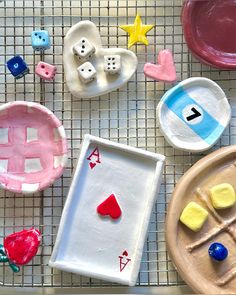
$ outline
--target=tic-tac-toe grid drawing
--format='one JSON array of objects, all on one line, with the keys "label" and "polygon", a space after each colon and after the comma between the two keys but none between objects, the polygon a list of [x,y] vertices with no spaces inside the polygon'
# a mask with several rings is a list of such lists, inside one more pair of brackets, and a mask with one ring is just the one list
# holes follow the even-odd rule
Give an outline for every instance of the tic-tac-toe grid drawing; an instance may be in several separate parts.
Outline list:
[{"label": "tic-tac-toe grid drawing", "polygon": [[[170,87],[163,83],[154,82],[143,75],[143,67],[146,62],[156,63],[159,50],[167,48],[173,50],[177,71],[178,81],[191,77],[200,76],[212,79],[220,85],[230,99],[233,115],[230,125],[214,148],[236,143],[236,105],[234,97],[236,96],[236,72],[220,71],[200,64],[189,52],[184,41],[180,19],[183,0],[110,0],[60,0],[9,0],[0,2],[0,103],[23,100],[41,103],[54,112],[64,125],[68,139],[69,149],[69,159],[63,177],[58,180],[48,189],[33,196],[17,195],[1,190],[0,195],[0,239],[14,231],[27,228],[33,224],[43,232],[42,244],[38,254],[30,264],[24,267],[19,274],[13,274],[5,265],[0,265],[0,284],[9,287],[101,287],[106,288],[117,285],[102,281],[59,271],[48,266],[48,262],[51,255],[62,211],[71,181],[71,177],[78,157],[83,136],[87,133],[107,139],[166,155],[166,162],[161,191],[152,212],[147,239],[145,244],[137,286],[141,287],[154,286],[172,286],[185,285],[173,266],[166,252],[165,231],[165,217],[168,203],[177,180],[199,159],[211,151],[195,155],[174,149],[166,142],[158,127],[156,115],[156,107],[162,96]],[[120,89],[109,94],[90,99],[77,99],[71,96],[65,82],[62,60],[63,48],[63,38],[71,26],[82,20],[91,20],[99,29],[104,46],[111,47],[127,48],[128,35],[117,26],[124,24],[133,23],[137,12],[142,18],[143,23],[156,25],[147,35],[149,42],[147,47],[141,44],[136,45],[131,48],[138,57],[138,69],[130,81]],[[30,73],[20,80],[15,80],[5,66],[7,60],[17,54],[24,56],[30,68]],[[45,29],[49,31],[52,43],[51,49],[44,52],[33,52],[30,35],[35,29]],[[34,75],[34,68],[40,60],[57,65],[57,74],[53,83],[44,82]]]}]

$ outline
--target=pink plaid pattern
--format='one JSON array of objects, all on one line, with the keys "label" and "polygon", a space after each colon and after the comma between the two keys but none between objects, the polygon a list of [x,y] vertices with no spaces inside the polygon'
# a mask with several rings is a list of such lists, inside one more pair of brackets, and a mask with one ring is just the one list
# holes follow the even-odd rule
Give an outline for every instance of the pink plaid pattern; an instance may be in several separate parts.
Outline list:
[{"label": "pink plaid pattern", "polygon": [[[59,167],[54,168],[54,156],[66,156],[67,148],[66,139],[58,128],[62,126],[59,120],[46,108],[37,103],[18,102],[8,103],[0,108],[0,128],[8,128],[8,143],[0,144],[0,160],[8,160],[7,172],[0,172],[0,183],[8,190],[16,192],[22,192],[22,184],[39,184],[38,190],[42,190],[52,184],[54,180],[60,177],[63,171],[63,165],[59,165]],[[39,159],[42,167],[42,171],[27,173],[25,171],[25,159]],[[37,139],[27,143],[27,128],[33,128],[37,130]],[[57,140],[55,137],[55,130],[56,128],[61,135]]]}]

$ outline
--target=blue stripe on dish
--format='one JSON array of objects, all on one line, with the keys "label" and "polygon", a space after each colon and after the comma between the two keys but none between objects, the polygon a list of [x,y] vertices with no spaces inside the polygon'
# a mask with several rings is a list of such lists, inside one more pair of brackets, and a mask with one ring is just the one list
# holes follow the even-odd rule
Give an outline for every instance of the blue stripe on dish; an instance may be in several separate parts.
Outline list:
[{"label": "blue stripe on dish", "polygon": [[[191,98],[181,85],[177,85],[166,93],[163,97],[162,100],[172,112],[176,114],[179,118],[201,138],[210,145],[217,141],[220,136],[225,128],[213,117],[203,108],[203,106],[198,104],[195,100]],[[203,119],[198,123],[193,125],[188,123],[184,118],[182,113],[183,109],[192,104],[195,104],[203,110]]]}]

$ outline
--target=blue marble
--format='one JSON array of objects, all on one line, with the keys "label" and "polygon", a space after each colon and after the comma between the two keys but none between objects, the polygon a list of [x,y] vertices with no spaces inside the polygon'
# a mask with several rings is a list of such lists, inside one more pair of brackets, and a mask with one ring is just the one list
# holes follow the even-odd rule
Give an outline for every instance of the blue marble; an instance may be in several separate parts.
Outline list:
[{"label": "blue marble", "polygon": [[228,251],[227,249],[223,244],[219,243],[214,243],[212,244],[211,244],[208,250],[209,255],[213,258],[218,261],[221,261],[225,259],[228,255]]},{"label": "blue marble", "polygon": [[45,30],[39,30],[37,31],[32,31],[31,36],[31,43],[34,50],[39,51],[43,51],[50,48],[50,39],[49,32]]},{"label": "blue marble", "polygon": [[17,79],[18,79],[29,73],[29,69],[26,63],[21,56],[17,55],[7,61],[7,66],[12,75]]}]

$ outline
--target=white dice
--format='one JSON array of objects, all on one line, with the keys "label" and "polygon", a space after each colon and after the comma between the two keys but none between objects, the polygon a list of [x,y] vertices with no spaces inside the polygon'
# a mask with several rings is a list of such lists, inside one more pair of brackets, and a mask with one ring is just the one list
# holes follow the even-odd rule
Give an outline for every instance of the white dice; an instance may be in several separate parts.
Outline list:
[{"label": "white dice", "polygon": [[97,73],[96,70],[93,65],[89,62],[86,62],[79,67],[77,69],[79,76],[82,82],[86,84],[94,80],[96,76]]},{"label": "white dice", "polygon": [[109,74],[116,74],[120,72],[121,66],[120,60],[121,60],[119,55],[108,55],[104,56],[104,71]]},{"label": "white dice", "polygon": [[84,60],[88,60],[94,55],[95,51],[96,51],[94,46],[85,38],[83,36],[83,38],[79,40],[79,42],[74,45],[73,49],[73,53],[77,56],[79,60],[83,61]]}]

